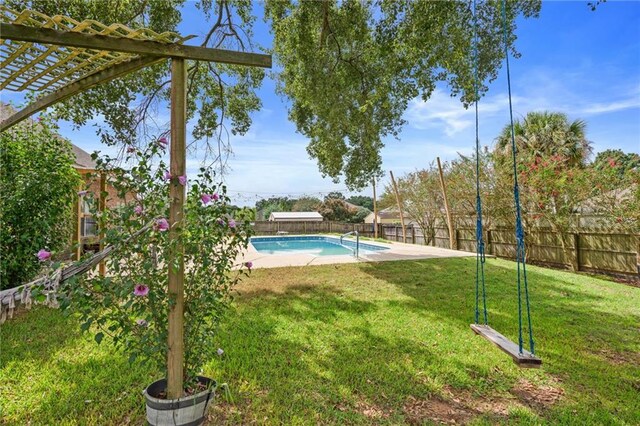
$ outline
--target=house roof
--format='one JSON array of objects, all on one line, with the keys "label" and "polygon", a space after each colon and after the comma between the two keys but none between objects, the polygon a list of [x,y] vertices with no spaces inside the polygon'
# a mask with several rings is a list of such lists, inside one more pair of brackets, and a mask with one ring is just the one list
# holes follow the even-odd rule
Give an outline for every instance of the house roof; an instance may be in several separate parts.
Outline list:
[{"label": "house roof", "polygon": [[[75,159],[74,167],[80,169],[91,170],[95,170],[97,165],[96,164],[91,157],[91,155],[76,145],[71,142],[72,149]],[[15,113],[15,109],[11,105],[0,102],[0,121],[1,121]],[[37,124],[34,120],[30,118],[26,120],[32,124]],[[63,138],[62,137],[58,135],[59,138]]]},{"label": "house roof", "polygon": [[271,215],[275,219],[291,219],[312,218],[321,219],[322,215],[317,212],[313,211],[311,212],[272,212]]},{"label": "house roof", "polygon": [[597,196],[585,200],[578,205],[581,213],[594,213],[598,211],[598,207],[604,202],[611,200],[615,200],[616,203],[621,203],[630,199],[634,196],[634,192],[638,190],[637,184],[634,184],[625,188],[618,188]]},{"label": "house roof", "polygon": [[388,208],[378,211],[378,215],[381,219],[385,219],[398,218],[400,217],[398,209],[394,207],[388,207]]},{"label": "house roof", "polygon": [[95,170],[97,166],[95,162],[91,157],[91,155],[79,147],[72,143],[72,150],[75,157],[75,162],[74,167],[80,169]]}]

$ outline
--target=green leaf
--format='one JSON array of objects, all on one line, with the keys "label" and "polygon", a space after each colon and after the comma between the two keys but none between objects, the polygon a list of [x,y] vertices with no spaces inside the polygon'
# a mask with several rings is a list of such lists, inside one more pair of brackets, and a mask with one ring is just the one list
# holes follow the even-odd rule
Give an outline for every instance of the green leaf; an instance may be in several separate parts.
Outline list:
[{"label": "green leaf", "polygon": [[93,319],[92,318],[81,324],[81,326],[80,327],[82,331],[87,331],[90,327],[93,321]]}]

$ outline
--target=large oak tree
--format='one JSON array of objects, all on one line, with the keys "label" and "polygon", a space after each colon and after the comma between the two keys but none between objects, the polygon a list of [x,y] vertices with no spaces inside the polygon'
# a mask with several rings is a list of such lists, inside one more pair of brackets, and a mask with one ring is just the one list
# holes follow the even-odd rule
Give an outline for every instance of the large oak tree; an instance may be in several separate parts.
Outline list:
[{"label": "large oak tree", "polygon": [[[381,173],[380,151],[385,137],[397,137],[404,123],[403,115],[410,101],[416,98],[429,99],[438,82],[443,82],[467,105],[475,99],[474,81],[473,40],[477,28],[479,56],[478,60],[479,94],[486,92],[486,83],[495,78],[504,58],[502,4],[500,0],[478,2],[475,19],[471,1],[385,0],[304,1],[266,0],[264,15],[272,30],[278,89],[289,101],[289,116],[299,132],[309,138],[308,153],[317,160],[321,172],[337,181],[342,177],[349,189],[360,189]],[[189,61],[189,92],[188,115],[197,123],[192,130],[194,146],[202,148],[211,161],[223,161],[228,150],[228,135],[246,133],[251,123],[250,113],[262,107],[256,92],[265,74],[261,69]],[[127,77],[93,89],[56,107],[58,116],[82,125],[97,115],[103,116],[105,124],[100,130],[101,139],[109,145],[148,141],[164,123],[155,123],[154,109],[169,97],[169,64],[165,61]],[[50,15],[66,15],[78,20],[94,19],[107,24],[118,22],[133,27],[147,27],[159,32],[177,30],[185,0],[6,0],[4,4],[14,9],[29,8]],[[252,44],[255,4],[249,0],[199,0],[195,2],[208,31],[197,42],[203,46],[256,51]],[[514,48],[517,16],[533,17],[538,14],[541,2],[537,0],[506,1],[507,40],[511,54],[518,55]]]}]

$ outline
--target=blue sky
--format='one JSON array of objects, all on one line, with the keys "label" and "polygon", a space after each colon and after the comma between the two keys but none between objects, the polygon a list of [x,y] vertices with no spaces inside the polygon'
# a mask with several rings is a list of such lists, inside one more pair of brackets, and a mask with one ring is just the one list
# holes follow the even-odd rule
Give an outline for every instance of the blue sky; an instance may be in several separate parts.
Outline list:
[{"label": "blue sky", "polygon": [[[512,85],[515,117],[523,117],[528,111],[549,110],[565,112],[571,119],[581,118],[587,122],[587,135],[597,152],[610,148],[618,148],[628,152],[640,152],[640,2],[608,1],[592,13],[585,0],[560,2],[544,2],[539,18],[519,21],[517,47],[523,56],[511,60]],[[295,131],[295,127],[287,118],[287,104],[275,92],[275,82],[267,77],[259,91],[263,104],[263,109],[253,115],[253,126],[245,136],[231,138],[234,155],[229,160],[230,172],[225,179],[233,201],[241,205],[253,205],[256,200],[274,195],[295,197],[303,195],[321,196],[334,189],[347,193],[344,185],[321,177],[316,164],[306,153],[307,139]],[[472,109],[465,110],[457,99],[450,97],[447,86],[439,86],[428,102],[414,100],[404,116],[408,121],[398,140],[388,139],[382,153],[384,171],[392,170],[397,176],[426,166],[438,156],[445,160],[454,159],[458,153],[470,154],[474,145],[474,118]],[[508,120],[508,105],[506,80],[504,68],[480,104],[480,136],[482,145],[492,145],[493,140]],[[61,123],[61,133],[87,151],[101,150],[107,153],[109,149],[101,145],[91,124],[75,131],[69,123]],[[183,34],[202,35],[207,28],[199,23],[198,13],[191,3],[183,12],[185,19],[180,29]],[[259,19],[256,24],[255,40],[259,45],[271,46],[271,38],[266,25]],[[188,167],[197,168],[200,159],[196,156],[189,159]],[[16,99],[3,92],[5,100]],[[379,185],[384,186],[388,179],[384,177]],[[370,196],[371,189],[361,192]],[[261,6],[257,5],[256,12],[261,13]]]}]

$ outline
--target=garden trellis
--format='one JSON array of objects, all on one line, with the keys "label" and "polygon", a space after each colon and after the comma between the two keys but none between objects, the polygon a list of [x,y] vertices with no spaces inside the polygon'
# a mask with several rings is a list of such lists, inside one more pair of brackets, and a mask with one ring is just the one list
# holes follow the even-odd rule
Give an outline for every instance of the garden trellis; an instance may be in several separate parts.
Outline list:
[{"label": "garden trellis", "polygon": [[[194,60],[270,68],[272,60],[270,55],[184,45],[189,38],[170,32],[160,34],[145,28],[129,28],[120,24],[107,25],[91,20],[78,21],[61,15],[51,17],[32,10],[17,12],[0,5],[0,77],[0,89],[13,91],[39,93],[35,101],[0,122],[0,130],[4,131],[37,112],[97,85],[107,82],[163,60],[171,58],[171,124],[170,173],[174,176],[184,175],[186,167],[186,77],[186,60]],[[168,396],[178,398],[183,392],[183,321],[184,303],[183,296],[184,274],[183,252],[177,245],[171,256],[178,268],[168,268],[168,293],[176,299],[169,312],[168,359]],[[170,240],[179,241],[184,210],[185,190],[177,181],[170,185]]]}]

